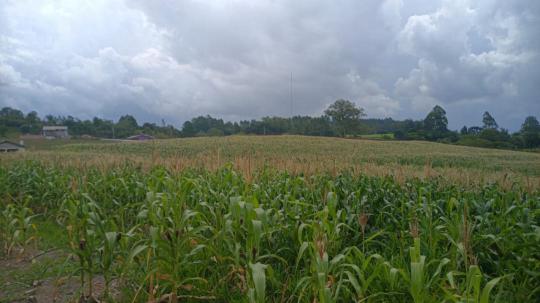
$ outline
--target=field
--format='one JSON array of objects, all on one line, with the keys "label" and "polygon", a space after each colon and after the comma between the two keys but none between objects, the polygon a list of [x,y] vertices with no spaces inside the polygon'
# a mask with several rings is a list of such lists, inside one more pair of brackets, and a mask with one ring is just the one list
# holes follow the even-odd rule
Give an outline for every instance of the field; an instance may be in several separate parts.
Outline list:
[{"label": "field", "polygon": [[386,133],[382,134],[376,134],[362,135],[360,136],[361,138],[370,139],[389,140],[394,139],[394,134],[392,133]]},{"label": "field", "polygon": [[107,302],[537,302],[540,298],[540,154],[464,147],[424,142],[404,142],[285,136],[268,137],[238,136],[219,138],[201,138],[139,142],[81,141],[29,142],[29,151],[19,154],[0,155],[0,237],[1,245],[0,302],[59,301],[93,302],[97,299]]},{"label": "field", "polygon": [[248,177],[261,168],[266,167],[298,173],[313,174],[329,172],[335,174],[344,170],[352,170],[356,173],[378,176],[392,175],[401,181],[410,177],[439,177],[450,182],[465,185],[496,182],[509,186],[515,182],[519,182],[530,188],[537,188],[540,184],[540,154],[531,152],[519,152],[449,145],[419,141],[387,141],[291,136],[231,136],[214,138],[193,138],[144,142],[123,142],[88,140],[70,141],[28,141],[30,153],[1,158],[0,161],[7,163],[22,159],[31,159],[57,166],[88,167],[101,167],[105,169],[123,165],[126,160],[148,169],[157,165],[177,171],[187,168],[201,168],[215,170],[228,163]]}]

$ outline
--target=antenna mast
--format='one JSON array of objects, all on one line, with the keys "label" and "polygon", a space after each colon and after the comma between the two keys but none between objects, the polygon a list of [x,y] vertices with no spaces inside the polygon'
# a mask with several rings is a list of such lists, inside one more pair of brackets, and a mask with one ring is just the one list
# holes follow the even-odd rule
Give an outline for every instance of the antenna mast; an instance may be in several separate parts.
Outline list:
[{"label": "antenna mast", "polygon": [[293,92],[292,83],[293,77],[292,72],[291,70],[290,77],[290,116],[292,120],[293,114]]},{"label": "antenna mast", "polygon": [[292,134],[293,132],[293,125],[294,127],[293,120],[293,97],[292,80],[292,72],[291,70],[290,77],[290,129],[289,133]]}]

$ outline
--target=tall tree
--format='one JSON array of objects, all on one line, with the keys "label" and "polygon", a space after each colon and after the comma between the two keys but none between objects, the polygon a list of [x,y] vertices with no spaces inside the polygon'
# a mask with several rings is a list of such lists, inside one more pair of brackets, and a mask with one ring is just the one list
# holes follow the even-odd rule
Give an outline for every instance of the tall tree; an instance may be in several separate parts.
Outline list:
[{"label": "tall tree", "polygon": [[436,105],[432,110],[426,117],[424,120],[424,126],[426,130],[431,131],[446,132],[447,130],[448,120],[446,116],[446,112],[443,108],[438,105]]},{"label": "tall tree", "polygon": [[437,140],[445,137],[448,132],[447,126],[448,124],[448,120],[446,116],[446,112],[443,108],[438,105],[436,105],[432,110],[426,117],[424,120],[424,129],[426,133],[426,138],[429,140]]},{"label": "tall tree", "polygon": [[525,147],[531,148],[535,147],[540,146],[540,124],[535,116],[528,116],[525,120],[521,127],[521,133]]},{"label": "tall tree", "polygon": [[325,110],[325,114],[329,117],[334,124],[336,128],[339,135],[343,137],[350,133],[356,133],[359,127],[360,123],[360,118],[365,117],[364,109],[356,106],[356,104],[348,100],[338,99]]},{"label": "tall tree", "polygon": [[185,121],[183,124],[182,131],[182,135],[186,137],[190,137],[195,136],[197,132],[196,131],[191,121]]},{"label": "tall tree", "polygon": [[0,110],[0,122],[7,127],[20,127],[23,123],[24,125],[24,115],[22,111],[8,107],[5,107]]},{"label": "tall tree", "polygon": [[484,129],[497,129],[498,127],[498,125],[494,118],[492,117],[490,113],[486,111],[483,115],[483,125]]},{"label": "tall tree", "polygon": [[125,116],[121,116],[118,122],[115,127],[115,135],[120,138],[124,137],[128,137],[134,135],[137,131],[139,127],[137,122],[135,118],[133,116],[129,115],[123,115]]}]

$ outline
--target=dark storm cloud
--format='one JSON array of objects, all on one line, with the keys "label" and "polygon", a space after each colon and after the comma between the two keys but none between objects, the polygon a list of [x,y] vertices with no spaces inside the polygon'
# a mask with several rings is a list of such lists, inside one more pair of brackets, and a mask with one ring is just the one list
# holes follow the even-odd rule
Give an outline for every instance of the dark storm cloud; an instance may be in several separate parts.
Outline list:
[{"label": "dark storm cloud", "polygon": [[112,117],[131,112],[141,120],[180,122],[198,114],[209,114],[230,119],[256,118],[266,115],[290,115],[289,84],[291,72],[293,77],[294,114],[320,114],[329,103],[338,98],[348,98],[365,108],[371,117],[421,118],[436,103],[448,109],[452,128],[479,123],[484,110],[491,111],[502,125],[516,130],[526,114],[540,114],[539,66],[540,4],[529,1],[403,1],[397,0],[343,1],[233,1],[0,1],[0,104],[46,113],[69,114],[86,118],[95,115]]}]

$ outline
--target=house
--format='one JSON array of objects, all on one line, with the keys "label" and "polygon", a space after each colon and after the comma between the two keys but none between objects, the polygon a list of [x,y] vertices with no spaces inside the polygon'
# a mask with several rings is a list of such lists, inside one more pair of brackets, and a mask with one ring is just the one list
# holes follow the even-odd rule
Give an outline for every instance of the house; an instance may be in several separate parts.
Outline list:
[{"label": "house", "polygon": [[136,135],[128,137],[127,140],[143,141],[147,140],[151,140],[155,139],[154,137],[146,134],[141,133],[141,134]]},{"label": "house", "polygon": [[24,151],[25,149],[25,147],[22,142],[19,144],[6,140],[2,140],[4,141],[0,141],[0,152],[11,152]]},{"label": "house", "polygon": [[68,127],[66,126],[43,126],[43,137],[44,137],[48,139],[65,139],[69,138]]}]

